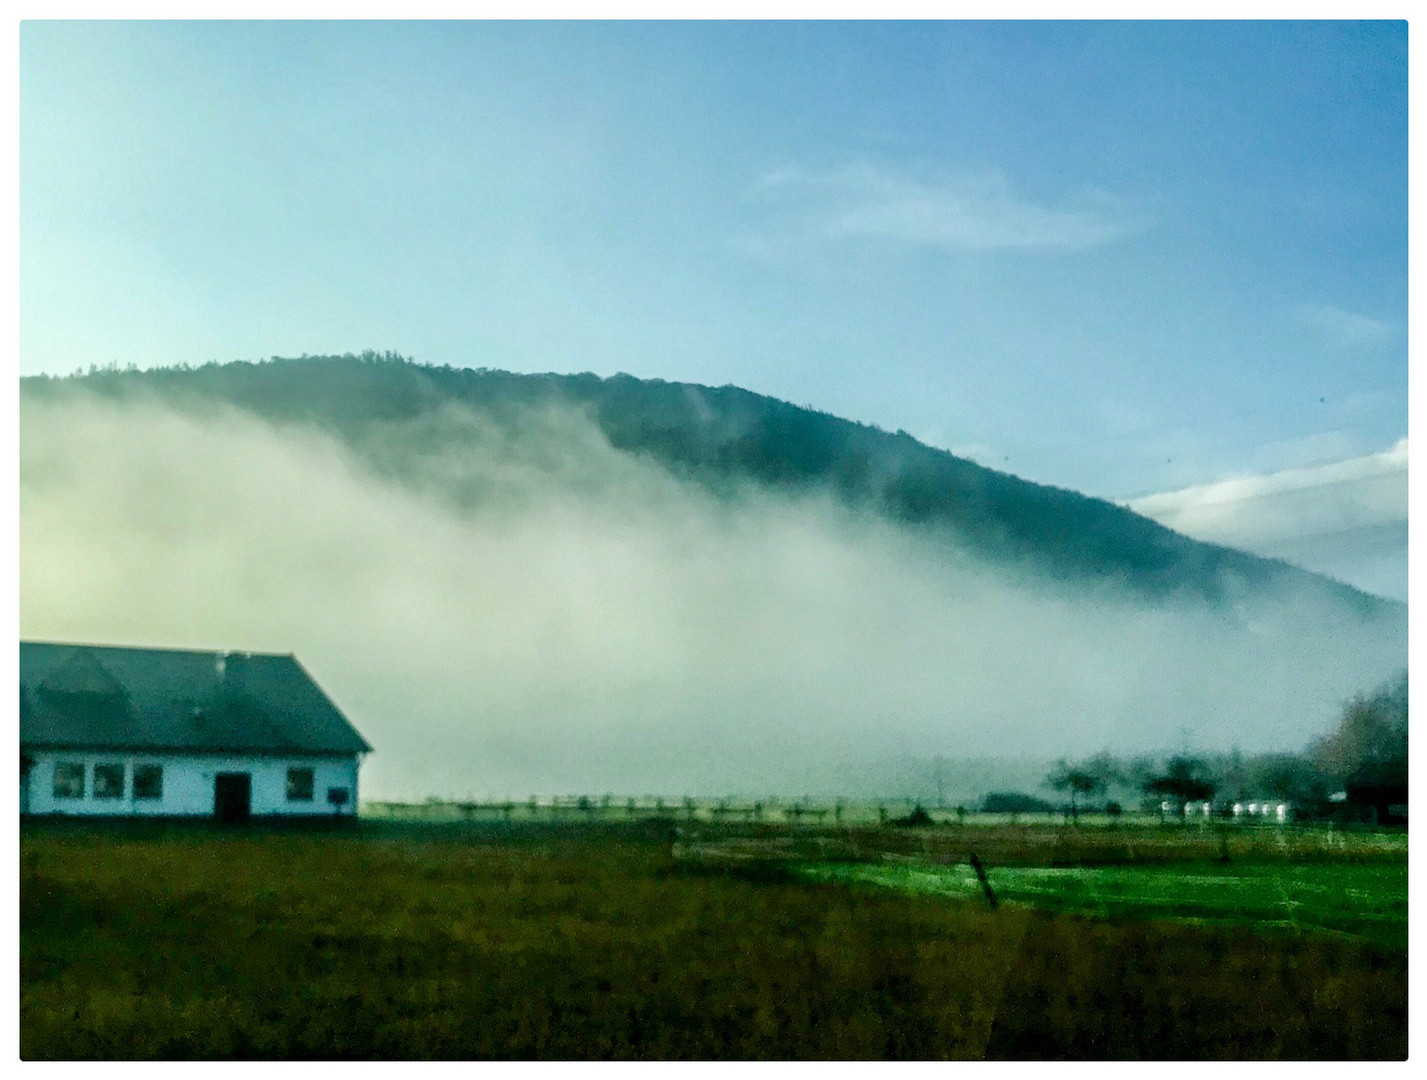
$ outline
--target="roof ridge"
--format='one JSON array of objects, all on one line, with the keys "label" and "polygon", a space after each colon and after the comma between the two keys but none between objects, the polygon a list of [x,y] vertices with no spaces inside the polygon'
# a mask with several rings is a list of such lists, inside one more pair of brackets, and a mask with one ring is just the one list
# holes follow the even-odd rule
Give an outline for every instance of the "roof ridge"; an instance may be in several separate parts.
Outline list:
[{"label": "roof ridge", "polygon": [[252,657],[295,658],[295,652],[276,652],[235,648],[190,648],[178,646],[166,646],[111,644],[89,642],[54,640],[21,639],[19,644],[23,646],[30,645],[92,649],[100,649],[133,652],[159,652],[206,656],[224,656],[239,655]]}]

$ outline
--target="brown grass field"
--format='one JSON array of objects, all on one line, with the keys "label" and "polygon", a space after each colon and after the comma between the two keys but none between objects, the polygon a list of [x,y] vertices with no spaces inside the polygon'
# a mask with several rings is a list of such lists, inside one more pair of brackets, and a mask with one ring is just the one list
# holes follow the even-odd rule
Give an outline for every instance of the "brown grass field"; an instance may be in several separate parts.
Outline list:
[{"label": "brown grass field", "polygon": [[337,832],[41,822],[22,826],[20,1048],[24,1059],[1339,1059],[1404,1059],[1407,1053],[1406,947],[1341,932],[1069,912],[803,879],[789,868],[821,860],[953,862],[969,848],[996,866],[1150,865],[1188,870],[1229,854],[1237,866],[1402,867],[1404,921],[1406,842],[1278,829],[1225,837],[1146,825],[1107,829],[976,827],[822,829],[700,823],[672,839],[670,821],[621,824],[415,825],[371,822]]}]

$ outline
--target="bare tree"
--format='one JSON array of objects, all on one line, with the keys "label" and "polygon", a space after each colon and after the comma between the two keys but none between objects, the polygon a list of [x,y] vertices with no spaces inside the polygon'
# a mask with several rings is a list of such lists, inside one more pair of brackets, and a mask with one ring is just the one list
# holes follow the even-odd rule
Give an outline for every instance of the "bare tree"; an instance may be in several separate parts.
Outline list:
[{"label": "bare tree", "polygon": [[1407,761],[1408,677],[1405,671],[1370,694],[1359,694],[1347,703],[1335,728],[1309,747],[1309,755],[1334,782],[1341,783],[1361,765]]},{"label": "bare tree", "polygon": [[1118,764],[1107,754],[1102,753],[1084,762],[1071,764],[1062,759],[1047,778],[1046,783],[1052,789],[1070,795],[1072,819],[1078,821],[1079,803],[1081,796],[1088,797],[1104,793],[1109,784],[1119,779],[1120,771]]},{"label": "bare tree", "polygon": [[1187,803],[1212,799],[1216,786],[1208,777],[1205,765],[1197,759],[1182,755],[1177,755],[1168,761],[1163,773],[1148,780],[1143,785],[1143,790],[1150,795],[1174,800],[1181,813]]}]

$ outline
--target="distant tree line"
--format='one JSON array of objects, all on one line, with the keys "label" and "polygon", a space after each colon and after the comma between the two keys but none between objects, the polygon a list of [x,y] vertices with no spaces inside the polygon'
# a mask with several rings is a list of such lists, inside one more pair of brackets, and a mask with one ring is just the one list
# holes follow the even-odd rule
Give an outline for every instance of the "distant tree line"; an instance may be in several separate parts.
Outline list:
[{"label": "distant tree line", "polygon": [[[1408,677],[1405,671],[1373,691],[1356,695],[1346,703],[1334,727],[1300,752],[1275,752],[1247,756],[1237,751],[1215,755],[1174,754],[1164,759],[1149,758],[1121,761],[1105,752],[1077,762],[1061,760],[1045,779],[1045,786],[1070,798],[1066,811],[1075,818],[1083,809],[1114,805],[1099,801],[1115,786],[1137,789],[1148,803],[1168,803],[1178,813],[1188,804],[1218,799],[1221,803],[1251,799],[1276,800],[1303,810],[1325,809],[1335,793],[1341,793],[1359,777],[1401,776],[1405,787],[1408,738]],[[1016,798],[1008,793],[997,793],[998,806]]]}]

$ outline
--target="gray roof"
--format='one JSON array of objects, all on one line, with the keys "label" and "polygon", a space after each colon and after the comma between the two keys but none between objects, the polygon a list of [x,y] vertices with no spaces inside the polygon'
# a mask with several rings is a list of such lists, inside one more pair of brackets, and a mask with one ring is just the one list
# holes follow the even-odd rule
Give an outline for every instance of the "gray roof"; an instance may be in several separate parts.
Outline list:
[{"label": "gray roof", "polygon": [[196,752],[355,754],[372,749],[294,658],[285,655],[20,642],[20,740],[22,746]]}]

